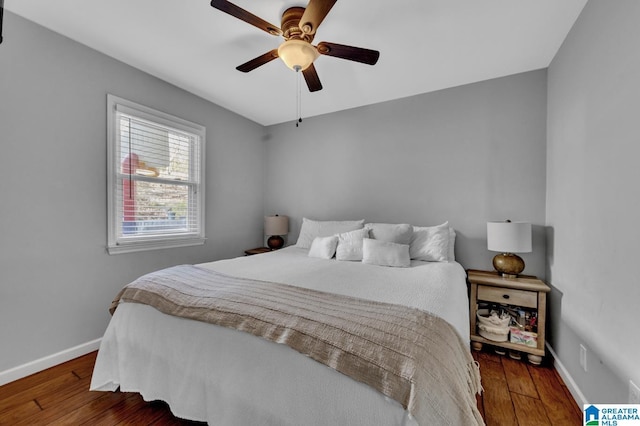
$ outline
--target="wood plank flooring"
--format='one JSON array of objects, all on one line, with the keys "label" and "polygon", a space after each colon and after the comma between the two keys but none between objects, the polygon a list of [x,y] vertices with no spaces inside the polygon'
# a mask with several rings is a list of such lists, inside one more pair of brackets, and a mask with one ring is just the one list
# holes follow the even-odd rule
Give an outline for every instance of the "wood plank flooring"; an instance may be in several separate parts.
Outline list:
[{"label": "wood plank flooring", "polygon": [[479,362],[484,392],[478,399],[478,405],[488,426],[563,426],[582,425],[582,412],[555,369],[551,365],[550,357],[546,358],[541,366],[537,367],[525,362],[492,353],[490,347],[480,352],[473,352],[474,358]]},{"label": "wood plank flooring", "polygon": [[[178,419],[173,416],[166,404],[159,402],[146,403],[137,393],[89,392],[89,387],[96,351],[82,357],[0,387],[0,425],[81,425],[85,424],[110,426],[119,425],[203,425],[200,423]],[[478,406],[488,426],[506,426],[551,425],[566,426],[582,424],[582,413],[555,370],[550,366],[535,367],[522,361],[517,361],[488,352],[473,353],[474,357],[480,364],[484,393],[478,400]]]}]

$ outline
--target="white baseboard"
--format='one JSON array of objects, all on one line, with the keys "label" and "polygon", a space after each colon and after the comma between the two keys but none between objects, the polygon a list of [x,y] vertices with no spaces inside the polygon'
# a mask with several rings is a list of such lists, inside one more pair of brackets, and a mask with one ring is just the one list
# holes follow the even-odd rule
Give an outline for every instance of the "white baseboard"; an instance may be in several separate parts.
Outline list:
[{"label": "white baseboard", "polygon": [[568,371],[564,366],[558,358],[556,353],[547,341],[546,346],[553,357],[554,361],[554,366],[558,372],[577,404],[582,409],[583,405],[588,404],[588,402],[586,398]]},{"label": "white baseboard", "polygon": [[97,350],[100,346],[101,338],[94,340],[62,351],[1,372],[0,373],[0,386],[36,373]]}]

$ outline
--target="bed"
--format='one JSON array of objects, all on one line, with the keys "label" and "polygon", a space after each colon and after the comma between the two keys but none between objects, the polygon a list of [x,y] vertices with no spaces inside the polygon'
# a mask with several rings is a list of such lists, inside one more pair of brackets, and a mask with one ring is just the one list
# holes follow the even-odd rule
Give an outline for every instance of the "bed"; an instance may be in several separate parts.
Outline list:
[{"label": "bed", "polygon": [[[483,424],[476,407],[475,393],[481,390],[476,366],[469,354],[468,300],[464,268],[454,260],[437,262],[411,259],[405,267],[392,267],[361,261],[338,261],[336,257],[310,256],[311,250],[302,243],[269,253],[201,264],[189,269],[206,278],[211,274],[251,284],[280,286],[285,289],[356,300],[375,305],[399,307],[430,314],[430,318],[442,320],[454,331],[440,344],[431,344],[427,351],[441,354],[426,374],[437,376],[444,385],[428,386],[429,407],[414,411],[412,402],[401,402],[362,379],[351,377],[332,367],[333,359],[323,362],[304,352],[310,343],[288,346],[283,335],[259,338],[244,330],[163,313],[160,309],[135,301],[119,300],[101,343],[91,383],[91,390],[139,392],[146,401],[165,400],[176,417],[207,422],[214,425],[349,425]],[[445,409],[441,396],[447,394],[457,409]],[[449,372],[456,357],[467,364]],[[454,392],[455,382],[465,381],[458,391]]]}]

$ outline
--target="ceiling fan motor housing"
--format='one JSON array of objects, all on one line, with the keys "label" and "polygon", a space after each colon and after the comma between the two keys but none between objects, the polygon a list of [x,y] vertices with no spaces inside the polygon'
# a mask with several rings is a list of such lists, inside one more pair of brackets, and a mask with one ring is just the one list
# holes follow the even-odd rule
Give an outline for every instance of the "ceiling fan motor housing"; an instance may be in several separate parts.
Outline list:
[{"label": "ceiling fan motor housing", "polygon": [[304,33],[300,27],[299,28],[300,21],[306,9],[302,7],[291,7],[284,11],[283,16],[282,14],[281,28],[283,32],[283,36],[286,40],[293,39],[299,39],[311,43],[315,35]]}]

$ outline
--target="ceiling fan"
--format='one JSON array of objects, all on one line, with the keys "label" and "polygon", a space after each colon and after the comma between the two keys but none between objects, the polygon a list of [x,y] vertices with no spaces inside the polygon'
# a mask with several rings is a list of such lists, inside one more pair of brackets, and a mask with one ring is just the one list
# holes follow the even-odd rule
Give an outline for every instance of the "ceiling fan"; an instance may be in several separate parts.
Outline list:
[{"label": "ceiling fan", "polygon": [[282,35],[285,40],[280,46],[245,63],[235,68],[242,72],[249,72],[277,58],[281,58],[289,68],[295,71],[302,72],[310,92],[321,90],[322,86],[313,63],[319,55],[326,55],[371,65],[375,65],[379,57],[378,51],[322,41],[315,46],[311,44],[319,26],[337,0],[310,0],[306,8],[300,7],[292,7],[285,10],[283,14],[280,28],[225,0],[211,0],[211,6],[248,23],[272,35],[278,36]]}]

